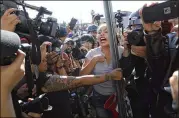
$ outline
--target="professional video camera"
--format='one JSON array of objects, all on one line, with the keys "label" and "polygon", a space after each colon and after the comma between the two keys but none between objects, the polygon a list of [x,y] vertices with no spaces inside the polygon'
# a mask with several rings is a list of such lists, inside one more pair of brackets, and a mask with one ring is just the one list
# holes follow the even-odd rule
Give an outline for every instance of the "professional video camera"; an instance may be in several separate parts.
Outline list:
[{"label": "professional video camera", "polygon": [[31,112],[36,113],[40,113],[40,114],[44,112],[45,111],[47,111],[52,110],[52,106],[49,105],[49,99],[46,97],[45,96],[44,98],[45,94],[43,94],[41,95],[33,100],[34,101],[26,102],[22,102],[20,99],[19,103],[21,107],[22,111],[23,112],[27,113]]},{"label": "professional video camera", "polygon": [[[19,18],[21,22],[22,23],[17,24],[15,31],[17,33],[21,36],[28,36],[30,34],[29,25],[31,25],[31,26],[34,30],[38,32],[38,34],[41,34],[49,36],[55,37],[57,26],[58,28],[57,20],[56,18],[48,17],[46,22],[43,22],[42,19],[44,14],[52,15],[51,14],[53,13],[49,11],[46,8],[42,7],[38,7],[30,5],[21,1],[15,0],[8,1],[2,1],[1,6],[1,13],[4,13],[7,9],[12,8],[17,8],[17,5],[21,5],[23,8],[23,10],[17,10],[17,11],[12,13],[12,14],[16,14]],[[25,7],[27,7],[31,9],[39,11],[38,15],[33,19],[29,18],[28,14],[25,9]],[[30,24],[28,22],[29,20]]]},{"label": "professional video camera", "polygon": [[119,10],[115,13],[115,17],[117,21],[117,27],[122,28],[123,27],[122,20],[123,22],[123,17],[127,16],[127,14],[122,13],[121,10]]},{"label": "professional video camera", "polygon": [[100,18],[104,16],[100,14],[96,14],[94,17],[94,19],[98,21],[98,20],[102,19]]}]

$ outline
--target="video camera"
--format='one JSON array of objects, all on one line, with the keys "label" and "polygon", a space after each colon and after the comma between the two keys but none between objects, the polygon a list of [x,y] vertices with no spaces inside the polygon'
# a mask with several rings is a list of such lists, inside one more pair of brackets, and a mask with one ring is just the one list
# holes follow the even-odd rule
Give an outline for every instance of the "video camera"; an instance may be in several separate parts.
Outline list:
[{"label": "video camera", "polygon": [[117,21],[117,27],[122,28],[123,27],[122,20],[123,22],[123,17],[127,16],[127,14],[122,13],[121,10],[117,10],[117,12],[115,14],[115,18]]},{"label": "video camera", "polygon": [[36,113],[40,113],[40,114],[44,112],[45,111],[47,111],[52,110],[52,106],[49,105],[49,100],[46,96],[45,98],[45,94],[43,94],[33,100],[29,102],[22,102],[20,99],[19,103],[21,107],[22,112],[28,113],[31,112]]},{"label": "video camera", "polygon": [[104,16],[100,14],[96,14],[94,17],[94,19],[98,21],[98,20],[102,19],[100,18]]},{"label": "video camera", "polygon": [[[58,26],[56,18],[48,17],[46,22],[43,22],[42,19],[44,14],[48,14],[50,15],[53,13],[49,11],[46,8],[42,7],[38,7],[30,5],[21,1],[15,0],[10,0],[8,1],[2,1],[1,6],[1,13],[4,13],[7,9],[12,8],[18,8],[17,5],[21,5],[22,6],[24,10],[18,10],[12,13],[12,14],[16,14],[19,18],[21,22],[22,23],[17,24],[15,31],[17,33],[21,36],[28,36],[30,33],[29,29],[29,25],[31,25],[34,30],[38,32],[38,34],[42,34],[48,36],[55,37],[56,33],[56,30]],[[27,7],[31,9],[36,10],[39,12],[35,19],[30,19],[27,12],[26,13],[25,7]],[[27,20],[28,22],[29,20],[30,24],[28,24]]]}]

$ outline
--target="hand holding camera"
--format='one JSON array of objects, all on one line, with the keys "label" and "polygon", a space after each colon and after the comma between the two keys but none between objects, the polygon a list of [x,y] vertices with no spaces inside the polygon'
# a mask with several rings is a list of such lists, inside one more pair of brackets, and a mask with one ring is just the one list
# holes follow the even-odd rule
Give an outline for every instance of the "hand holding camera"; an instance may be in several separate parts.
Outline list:
[{"label": "hand holding camera", "polygon": [[146,46],[136,46],[132,45],[131,48],[131,53],[136,56],[144,58],[145,56],[146,58]]},{"label": "hand holding camera", "polygon": [[57,63],[59,57],[59,53],[58,55],[57,53],[53,51],[53,52],[48,53],[47,56],[47,62],[49,65],[53,65]]},{"label": "hand holding camera", "polygon": [[1,89],[2,91],[11,92],[12,90],[15,86],[25,74],[25,70],[24,67],[25,63],[24,60],[25,56],[24,52],[23,52],[20,50],[18,50],[16,59],[14,60],[12,64],[5,66],[1,66]]},{"label": "hand holding camera", "polygon": [[1,18],[1,29],[4,30],[10,31],[14,32],[15,30],[16,25],[21,22],[18,17],[18,16],[15,15],[17,14],[13,14],[11,13],[16,12],[16,9],[12,8],[11,8],[7,10],[6,11]]}]

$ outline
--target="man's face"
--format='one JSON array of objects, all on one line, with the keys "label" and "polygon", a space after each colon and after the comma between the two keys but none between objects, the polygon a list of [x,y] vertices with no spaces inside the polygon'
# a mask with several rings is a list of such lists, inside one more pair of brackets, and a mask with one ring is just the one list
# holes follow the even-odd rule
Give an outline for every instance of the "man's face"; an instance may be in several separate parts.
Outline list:
[{"label": "man's face", "polygon": [[90,32],[91,35],[96,38],[97,34],[97,31],[92,31],[94,32]]},{"label": "man's face", "polygon": [[92,43],[85,41],[86,42],[82,43],[82,47],[83,46],[90,50],[91,48],[92,50]]}]

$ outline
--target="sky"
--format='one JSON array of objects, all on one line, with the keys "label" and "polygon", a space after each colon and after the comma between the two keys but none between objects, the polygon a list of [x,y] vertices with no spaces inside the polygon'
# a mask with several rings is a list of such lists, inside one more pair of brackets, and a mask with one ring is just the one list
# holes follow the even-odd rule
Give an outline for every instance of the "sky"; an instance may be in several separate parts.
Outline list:
[{"label": "sky", "polygon": [[[104,10],[103,1],[25,1],[26,3],[40,7],[41,6],[48,8],[46,9],[52,11],[53,13],[51,17],[53,17],[57,18],[58,22],[61,23],[64,21],[69,22],[71,22],[70,21],[72,17],[77,18],[80,22],[85,23],[90,23],[91,21],[91,10],[93,10],[97,13],[105,15],[104,12]],[[118,10],[125,11],[129,11],[133,12],[142,7],[145,3],[149,4],[156,1],[112,1],[113,11],[115,12]],[[32,17],[32,18],[36,16],[37,12],[33,10],[28,10],[29,12],[30,17]],[[161,2],[162,1],[157,1],[159,2]]]}]

